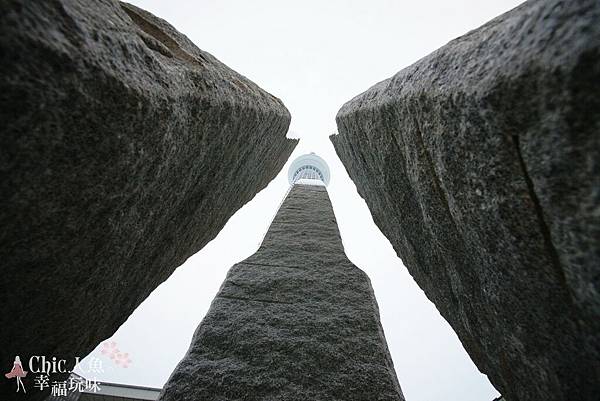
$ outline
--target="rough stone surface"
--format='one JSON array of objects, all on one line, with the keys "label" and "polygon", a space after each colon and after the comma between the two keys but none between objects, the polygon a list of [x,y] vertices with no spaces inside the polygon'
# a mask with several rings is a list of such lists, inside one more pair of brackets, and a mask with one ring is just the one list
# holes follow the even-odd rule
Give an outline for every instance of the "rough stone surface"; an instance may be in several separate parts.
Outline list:
[{"label": "rough stone surface", "polygon": [[[177,266],[215,237],[230,216],[263,188],[277,174],[296,144],[285,137],[291,116],[280,101],[197,47],[168,23],[136,7],[110,0],[71,0],[29,1],[3,0],[0,17],[0,239],[2,327],[0,331],[0,366],[9,370],[16,354],[26,361],[33,354],[67,359],[70,366],[74,356],[85,356],[100,341],[110,336],[159,283],[165,280]],[[0,400],[14,398],[14,381],[2,380]],[[33,378],[29,374],[24,383],[32,390]]]},{"label": "rough stone surface", "polygon": [[324,187],[296,184],[279,210],[259,250],[249,258],[233,266],[206,316],[194,335],[190,348],[166,384],[161,395],[161,401],[214,400],[283,400],[346,401],[404,400],[387,347],[379,319],[378,307],[368,277],[348,260],[344,252],[332,207]]},{"label": "rough stone surface", "polygon": [[530,1],[459,38],[346,103],[336,116],[339,134],[330,139],[383,233],[387,236],[414,278],[455,330],[471,357],[508,401],[597,400],[600,389],[600,8],[598,0],[568,1]]}]

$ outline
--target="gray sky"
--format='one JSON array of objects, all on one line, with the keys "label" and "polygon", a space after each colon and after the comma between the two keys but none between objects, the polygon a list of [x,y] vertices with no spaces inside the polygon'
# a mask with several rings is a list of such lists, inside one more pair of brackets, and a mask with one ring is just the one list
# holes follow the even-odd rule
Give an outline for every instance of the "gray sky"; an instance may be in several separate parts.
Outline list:
[{"label": "gray sky", "polygon": [[[387,240],[374,224],[369,211],[336,155],[327,137],[335,131],[335,115],[344,102],[457,37],[519,4],[520,0],[397,1],[387,0],[354,1],[212,0],[129,0],[135,4],[167,20],[196,44],[282,100],[293,115],[289,135],[302,139],[291,158],[313,150],[329,163],[332,175],[329,190],[347,254],[353,262],[370,276],[380,308],[382,322],[398,376],[407,401],[491,401],[497,394],[485,376],[479,373],[452,330],[412,279]],[[156,387],[162,386],[187,349],[194,331],[207,311],[229,268],[255,252],[287,188],[288,161],[284,169],[272,183],[232,217],[218,237],[186,262],[141,305],[111,339],[122,352],[127,352],[132,362],[128,368],[117,366],[98,348],[81,363],[84,370],[92,358],[102,359],[104,372],[89,372],[85,375],[105,381]]]}]

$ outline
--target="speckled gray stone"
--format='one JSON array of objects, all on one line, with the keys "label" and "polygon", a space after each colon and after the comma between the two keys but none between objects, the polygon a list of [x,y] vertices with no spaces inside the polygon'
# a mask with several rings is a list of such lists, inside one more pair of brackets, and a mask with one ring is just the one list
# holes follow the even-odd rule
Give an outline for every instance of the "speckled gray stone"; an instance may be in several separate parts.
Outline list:
[{"label": "speckled gray stone", "polygon": [[452,42],[346,103],[336,116],[339,134],[330,139],[377,223],[424,292],[453,327],[472,359],[508,401],[597,400],[600,390],[600,2],[594,0],[572,1],[530,1]]},{"label": "speckled gray stone", "polygon": [[[142,301],[184,261],[216,236],[230,216],[268,184],[281,168],[297,142],[284,138],[291,118],[282,102],[196,46],[164,21],[136,7],[110,0],[63,0],[41,1],[3,0],[0,15],[0,242],[2,328],[0,332],[0,367],[9,370],[16,354],[26,362],[31,355],[65,358],[71,366],[74,356],[83,357],[104,339],[110,336]],[[14,382],[1,378],[0,400],[14,398]],[[34,398],[33,374],[25,378],[29,398]]]},{"label": "speckled gray stone", "polygon": [[242,401],[267,400],[306,401],[399,401],[404,399],[396,377],[379,319],[378,307],[368,277],[345,257],[334,214],[325,187],[295,185],[280,208],[260,248],[254,255],[232,267],[209,311],[194,335],[190,348],[165,385],[160,400],[165,401],[188,401],[197,400]]}]

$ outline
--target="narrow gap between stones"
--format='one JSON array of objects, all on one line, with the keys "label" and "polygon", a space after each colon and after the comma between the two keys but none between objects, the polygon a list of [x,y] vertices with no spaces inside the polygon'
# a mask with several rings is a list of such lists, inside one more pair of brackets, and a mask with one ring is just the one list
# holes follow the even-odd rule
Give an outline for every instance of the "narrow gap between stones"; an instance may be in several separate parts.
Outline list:
[{"label": "narrow gap between stones", "polygon": [[545,246],[549,255],[552,266],[555,270],[561,284],[568,295],[569,300],[573,303],[572,297],[568,287],[566,278],[559,259],[558,253],[552,241],[550,230],[545,220],[542,207],[536,194],[533,182],[527,171],[526,165],[521,151],[519,135],[512,135],[513,142],[522,174],[526,184],[529,196],[532,201],[538,222],[539,227],[543,237]]},{"label": "narrow gap between stones", "polygon": [[272,300],[258,299],[231,296],[223,295],[217,295],[218,298],[222,298],[227,299],[245,301],[250,301],[266,303],[281,304],[293,304],[292,302],[288,302]]},{"label": "narrow gap between stones", "polygon": [[247,262],[243,261],[245,262],[241,262],[238,264],[244,264],[258,266],[274,267],[279,268],[284,267],[282,268],[300,269],[304,269],[305,267],[290,265],[276,265],[260,263],[251,262]]}]

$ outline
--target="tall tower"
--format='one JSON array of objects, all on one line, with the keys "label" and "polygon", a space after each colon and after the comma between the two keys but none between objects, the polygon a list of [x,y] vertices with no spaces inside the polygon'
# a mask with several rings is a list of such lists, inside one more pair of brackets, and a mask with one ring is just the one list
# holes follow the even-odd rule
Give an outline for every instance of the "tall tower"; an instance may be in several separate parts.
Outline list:
[{"label": "tall tower", "polygon": [[209,311],[195,333],[190,348],[165,385],[160,399],[165,401],[196,400],[248,401],[255,400],[350,401],[400,401],[404,398],[393,367],[380,322],[377,304],[368,277],[348,260],[345,254],[326,186],[329,182],[329,170],[324,160],[312,153],[300,157],[292,163],[289,173],[291,189],[276,215],[259,249],[255,254],[231,268]]}]

